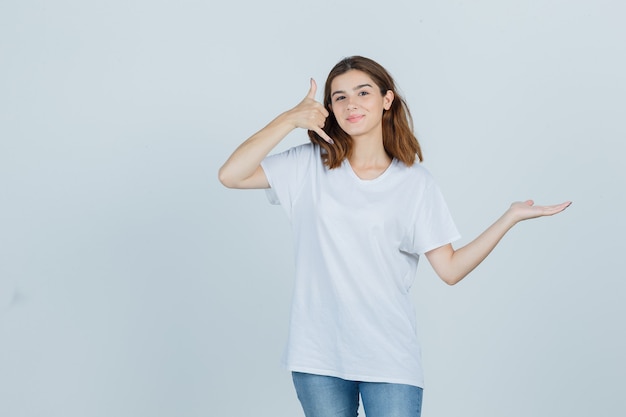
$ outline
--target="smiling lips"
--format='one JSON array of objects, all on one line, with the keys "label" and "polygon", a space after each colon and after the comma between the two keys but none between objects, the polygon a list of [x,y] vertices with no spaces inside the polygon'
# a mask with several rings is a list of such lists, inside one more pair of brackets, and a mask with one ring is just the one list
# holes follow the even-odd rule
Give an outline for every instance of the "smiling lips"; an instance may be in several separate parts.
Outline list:
[{"label": "smiling lips", "polygon": [[362,115],[350,115],[347,119],[348,122],[353,123],[359,122],[364,116]]}]

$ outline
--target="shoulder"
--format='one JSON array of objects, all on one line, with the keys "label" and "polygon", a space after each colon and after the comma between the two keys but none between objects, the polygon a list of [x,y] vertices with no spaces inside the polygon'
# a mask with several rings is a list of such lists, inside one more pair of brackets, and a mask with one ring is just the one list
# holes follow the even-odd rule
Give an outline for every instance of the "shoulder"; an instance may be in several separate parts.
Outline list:
[{"label": "shoulder", "polygon": [[285,178],[290,177],[294,180],[301,178],[313,171],[317,161],[321,161],[319,154],[319,146],[311,143],[304,144],[295,146],[268,156],[261,162],[261,166],[266,173],[267,177],[280,177]]},{"label": "shoulder", "polygon": [[415,184],[421,184],[425,186],[429,186],[435,182],[433,175],[430,172],[421,162],[415,162],[412,166],[408,166],[401,162],[396,160],[396,165],[397,163],[399,173],[404,176],[405,176],[407,180]]},{"label": "shoulder", "polygon": [[298,159],[309,158],[313,156],[320,156],[320,149],[319,145],[311,143],[306,143],[304,144],[298,145],[277,153],[270,155],[270,157],[296,158]]},{"label": "shoulder", "polygon": [[320,154],[321,149],[318,144],[310,143],[303,143],[305,144],[298,145],[292,148],[291,149],[295,152],[297,152],[302,155],[311,156],[319,156]]}]

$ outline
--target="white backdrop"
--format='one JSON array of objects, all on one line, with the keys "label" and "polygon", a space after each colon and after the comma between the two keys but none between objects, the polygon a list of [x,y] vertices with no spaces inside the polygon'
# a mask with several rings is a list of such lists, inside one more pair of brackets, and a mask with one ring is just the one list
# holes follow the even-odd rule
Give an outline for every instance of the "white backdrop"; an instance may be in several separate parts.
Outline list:
[{"label": "white backdrop", "polygon": [[[343,56],[361,54],[379,61],[394,75],[412,110],[428,168],[436,176],[466,243],[499,216],[513,200],[532,198],[545,205],[572,199],[573,205],[559,216],[527,222],[514,228],[488,260],[459,285],[450,288],[437,279],[426,261],[421,266],[413,291],[424,350],[426,377],[424,416],[606,416],[623,414],[626,293],[624,245],[626,70],[625,3],[615,0],[360,1],[150,1],[8,0],[0,3],[0,415],[8,417],[161,416],[302,416],[289,376],[278,364],[286,332],[293,265],[288,221],[280,208],[268,205],[262,191],[227,190],[217,182],[217,169],[238,144],[305,95],[311,75],[322,85],[329,69]],[[305,132],[293,132],[278,150],[306,141]]]}]

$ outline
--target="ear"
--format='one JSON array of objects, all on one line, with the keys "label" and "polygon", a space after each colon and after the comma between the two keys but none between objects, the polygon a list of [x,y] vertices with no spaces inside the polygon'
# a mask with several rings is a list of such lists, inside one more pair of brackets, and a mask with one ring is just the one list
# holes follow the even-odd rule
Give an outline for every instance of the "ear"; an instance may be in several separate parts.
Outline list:
[{"label": "ear", "polygon": [[390,109],[392,104],[395,97],[395,96],[392,90],[387,90],[383,98],[383,106],[385,110],[389,110]]}]

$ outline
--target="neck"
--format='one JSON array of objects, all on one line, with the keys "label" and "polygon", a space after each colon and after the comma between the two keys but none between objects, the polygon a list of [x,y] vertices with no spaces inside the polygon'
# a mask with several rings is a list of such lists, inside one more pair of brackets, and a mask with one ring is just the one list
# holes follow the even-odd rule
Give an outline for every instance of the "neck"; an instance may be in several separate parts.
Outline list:
[{"label": "neck", "polygon": [[381,135],[377,137],[363,137],[353,138],[353,149],[349,161],[353,167],[355,166],[364,168],[384,166],[386,168],[391,161],[391,159],[384,149]]},{"label": "neck", "polygon": [[354,138],[352,154],[348,160],[353,171],[358,177],[364,180],[370,180],[378,177],[387,170],[392,160],[384,149],[381,137],[370,139],[361,137]]}]

